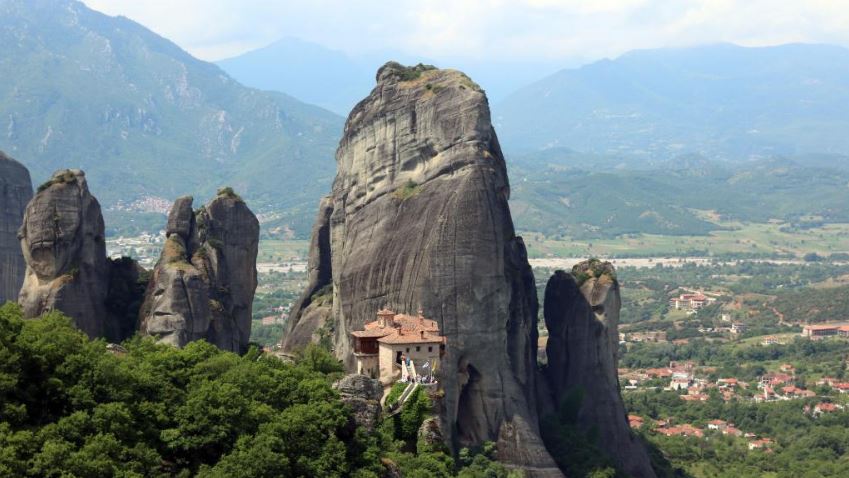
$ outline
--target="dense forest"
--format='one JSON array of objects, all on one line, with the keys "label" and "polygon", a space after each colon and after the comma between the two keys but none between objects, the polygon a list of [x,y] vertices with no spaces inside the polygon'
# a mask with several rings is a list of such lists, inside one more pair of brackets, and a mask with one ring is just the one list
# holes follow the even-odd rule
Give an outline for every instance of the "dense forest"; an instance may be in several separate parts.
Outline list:
[{"label": "dense forest", "polygon": [[493,446],[486,446],[479,450],[461,450],[456,460],[445,450],[426,445],[416,437],[420,425],[432,412],[432,399],[422,392],[404,412],[385,419],[372,434],[359,427],[331,384],[343,374],[340,362],[318,347],[307,348],[293,364],[260,354],[254,347],[244,357],[222,351],[200,340],[181,350],[136,337],[118,345],[90,339],[73,327],[69,319],[54,311],[36,320],[23,320],[19,306],[9,303],[0,308],[0,476],[33,477],[297,477],[379,477],[391,469],[410,477],[506,477],[516,475],[493,461]]}]

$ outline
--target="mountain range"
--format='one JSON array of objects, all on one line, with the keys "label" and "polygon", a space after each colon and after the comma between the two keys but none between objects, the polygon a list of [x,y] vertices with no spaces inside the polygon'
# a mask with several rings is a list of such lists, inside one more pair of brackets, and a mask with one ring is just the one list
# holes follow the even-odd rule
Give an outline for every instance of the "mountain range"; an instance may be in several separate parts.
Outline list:
[{"label": "mountain range", "polygon": [[[728,217],[757,220],[773,205],[776,218],[792,219],[808,204],[825,218],[840,219],[834,203],[845,199],[849,120],[849,50],[837,46],[796,44],[755,49],[724,44],[690,48],[647,50],[560,71],[535,82],[552,64],[466,61],[462,67],[494,98],[493,117],[513,180],[512,200],[518,228],[556,234],[606,236],[627,232],[694,234],[717,227],[693,212],[715,199]],[[111,235],[156,229],[171,200],[188,192],[204,200],[225,185],[244,196],[263,223],[263,230],[307,237],[318,200],[332,182],[335,149],[343,130],[343,115],[374,86],[374,70],[389,57],[414,62],[453,63],[410,57],[391,50],[354,56],[290,37],[215,65],[196,59],[176,45],[127,18],[103,15],[74,0],[0,0],[0,64],[9,73],[0,78],[0,149],[29,167],[36,186],[58,168],[75,167],[86,170],[90,187],[103,203]],[[713,165],[702,179],[680,174],[692,152]],[[757,167],[781,157],[792,159],[791,174],[756,175]],[[748,190],[734,177],[747,171]],[[823,201],[799,200],[798,194]]]},{"label": "mountain range", "polygon": [[465,58],[433,58],[407,54],[397,50],[387,49],[354,55],[300,39],[287,37],[265,46],[216,63],[234,78],[246,85],[264,90],[283,91],[309,103],[318,105],[346,117],[356,104],[368,94],[375,82],[375,71],[388,60],[411,65],[419,63],[430,64],[460,69],[470,75],[486,90],[489,97],[495,100],[503,99],[515,90],[563,67],[552,60],[472,60]]},{"label": "mountain range", "polygon": [[74,0],[0,0],[0,66],[6,73],[0,79],[0,148],[29,167],[36,185],[58,168],[73,167],[85,169],[92,189],[108,208],[117,203],[129,204],[146,197],[160,197],[170,200],[187,192],[208,197],[220,186],[230,185],[253,201],[255,209],[296,210],[303,206],[310,210],[332,175],[334,151],[343,120],[335,114],[282,93],[245,88],[216,66],[196,59],[172,43],[127,18],[105,16]]},{"label": "mountain range", "polygon": [[575,69],[565,69],[521,89],[495,105],[496,125],[508,150],[529,151],[553,147],[567,147],[586,152],[638,155],[645,157],[670,157],[686,152],[696,152],[712,158],[740,159],[755,156],[813,153],[846,153],[849,149],[849,116],[845,113],[849,100],[849,49],[831,45],[790,44],[772,47],[750,48],[727,44],[700,47],[633,51],[613,60],[603,60]]}]

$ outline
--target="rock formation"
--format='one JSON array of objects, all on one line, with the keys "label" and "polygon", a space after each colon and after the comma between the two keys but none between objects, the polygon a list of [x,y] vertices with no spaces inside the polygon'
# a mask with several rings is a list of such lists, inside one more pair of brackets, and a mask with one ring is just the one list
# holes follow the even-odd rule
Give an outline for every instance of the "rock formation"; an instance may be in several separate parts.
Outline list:
[{"label": "rock formation", "polygon": [[19,294],[19,302],[23,308],[25,317],[36,317],[49,310],[57,309],[72,318],[77,326],[91,337],[102,337],[106,335],[108,317],[105,303],[108,291],[109,267],[105,249],[104,224],[99,203],[89,192],[84,172],[77,170],[62,170],[55,173],[40,189],[27,206],[19,235],[21,248],[27,265],[24,282]]},{"label": "rock formation", "polygon": [[128,257],[109,259],[109,269],[108,290],[106,304],[110,319],[106,325],[105,338],[111,342],[118,343],[132,336],[138,329],[139,311],[142,303],[149,278],[149,273],[134,260]]},{"label": "rock formation", "polygon": [[548,362],[545,373],[554,403],[561,403],[571,393],[579,392],[582,396],[577,416],[577,425],[585,431],[597,430],[599,447],[609,453],[618,465],[632,477],[655,477],[647,453],[642,444],[631,434],[620,393],[617,373],[618,325],[620,305],[619,286],[611,263],[590,260],[576,265],[571,274],[558,270],[550,279],[545,290],[544,317],[549,334],[546,350]]},{"label": "rock formation", "polygon": [[26,266],[17,235],[22,223],[25,207],[32,197],[32,186],[29,171],[22,165],[0,151],[0,305],[8,300],[16,301],[23,281]]},{"label": "rock formation", "polygon": [[197,211],[192,211],[192,197],[182,197],[175,202],[169,214],[166,231],[167,239],[160,258],[152,274],[140,315],[141,333],[157,337],[160,341],[181,347],[191,341],[204,339],[224,350],[242,353],[246,351],[250,335],[253,296],[257,285],[256,261],[259,237],[259,222],[242,200],[229,188],[223,188],[213,200]]},{"label": "rock formation", "polygon": [[290,353],[315,337],[320,330],[331,334],[334,353],[351,368],[353,362],[350,332],[361,328],[382,306],[410,315],[421,308],[427,317],[436,320],[448,343],[439,373],[445,393],[442,421],[453,449],[497,440],[500,461],[525,469],[533,476],[562,476],[539,438],[535,397],[537,325],[537,301],[533,277],[522,240],[515,235],[508,206],[509,188],[504,159],[491,122],[487,99],[482,90],[463,73],[419,65],[410,69],[390,62],[379,69],[376,88],[350,113],[337,153],[337,173],[331,195],[323,201],[312,239],[309,286],[291,315],[283,348]]},{"label": "rock formation", "polygon": [[333,201],[331,197],[326,197],[321,200],[317,219],[313,227],[308,259],[308,287],[293,307],[290,320],[282,340],[281,347],[284,352],[290,352],[310,342],[318,343],[322,338],[320,333],[328,331],[332,323],[331,319],[332,280],[330,246],[330,218],[333,211]]},{"label": "rock formation", "polygon": [[445,440],[441,428],[441,424],[437,418],[431,417],[424,420],[420,426],[417,435],[417,443],[419,451],[444,451],[445,445]]},{"label": "rock formation", "polygon": [[341,401],[351,408],[355,424],[369,431],[374,431],[379,423],[382,411],[382,407],[380,403],[383,393],[383,387],[379,381],[363,375],[353,374],[344,377],[332,386],[340,393]]}]

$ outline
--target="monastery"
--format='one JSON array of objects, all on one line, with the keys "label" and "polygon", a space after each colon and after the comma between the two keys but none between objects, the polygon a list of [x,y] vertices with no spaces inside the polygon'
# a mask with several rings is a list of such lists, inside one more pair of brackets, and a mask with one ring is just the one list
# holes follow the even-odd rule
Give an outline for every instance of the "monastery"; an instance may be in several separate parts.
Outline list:
[{"label": "monastery", "polygon": [[400,379],[415,379],[419,376],[432,376],[439,366],[439,362],[445,350],[445,337],[439,335],[439,328],[436,321],[425,318],[420,310],[417,316],[399,314],[387,309],[382,309],[377,314],[377,320],[365,324],[364,330],[351,332],[354,339],[354,354],[356,358],[357,373],[377,378],[386,386]]}]

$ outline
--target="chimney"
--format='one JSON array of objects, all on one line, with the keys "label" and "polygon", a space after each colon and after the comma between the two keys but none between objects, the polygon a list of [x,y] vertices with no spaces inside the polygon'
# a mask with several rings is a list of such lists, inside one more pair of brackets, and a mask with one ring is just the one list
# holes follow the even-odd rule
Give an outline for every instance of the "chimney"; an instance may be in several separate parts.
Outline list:
[{"label": "chimney", "polygon": [[424,339],[425,333],[426,332],[422,330],[421,332],[420,330],[421,338]]}]

